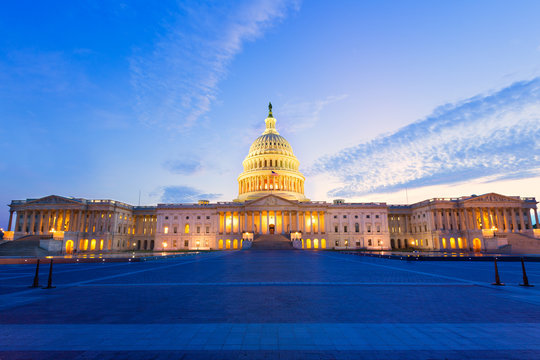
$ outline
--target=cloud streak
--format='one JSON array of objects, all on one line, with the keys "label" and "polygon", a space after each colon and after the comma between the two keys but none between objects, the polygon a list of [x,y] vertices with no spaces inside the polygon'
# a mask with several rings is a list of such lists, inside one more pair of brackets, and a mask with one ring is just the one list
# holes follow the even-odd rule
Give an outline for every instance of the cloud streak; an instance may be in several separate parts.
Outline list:
[{"label": "cloud streak", "polygon": [[315,101],[308,101],[292,103],[290,102],[284,104],[280,109],[280,116],[283,120],[282,129],[291,133],[299,132],[312,127],[319,121],[321,111],[327,106],[333,103],[341,101],[349,96],[345,94],[334,96],[329,96],[324,99]]},{"label": "cloud streak", "polygon": [[330,197],[354,197],[369,193],[394,191],[406,187],[417,187],[460,182],[490,176],[497,180],[531,177],[538,173],[535,169],[540,168],[540,77],[529,81],[518,82],[491,94],[481,95],[453,104],[448,104],[435,109],[432,114],[395,132],[321,158],[314,163],[307,172],[311,175],[326,174],[335,176],[343,185],[327,192]]},{"label": "cloud streak", "polygon": [[134,55],[130,62],[131,82],[136,94],[136,110],[141,121],[152,125],[157,124],[170,128],[184,130],[194,125],[210,108],[217,95],[219,82],[226,77],[228,66],[246,42],[255,40],[263,35],[266,30],[286,17],[291,10],[299,8],[297,1],[277,0],[260,0],[253,2],[214,3],[192,2],[190,6],[181,8],[173,24],[170,24],[164,34],[159,38],[149,56]]},{"label": "cloud streak", "polygon": [[180,159],[176,160],[172,160],[166,161],[162,166],[169,171],[174,174],[188,175],[192,175],[196,173],[202,169],[202,165],[200,161],[196,159]]},{"label": "cloud streak", "polygon": [[222,196],[222,194],[212,193],[205,193],[195,188],[188,186],[169,186],[162,188],[163,193],[160,200],[164,203],[192,203],[196,202],[201,199],[208,200],[214,200]]}]

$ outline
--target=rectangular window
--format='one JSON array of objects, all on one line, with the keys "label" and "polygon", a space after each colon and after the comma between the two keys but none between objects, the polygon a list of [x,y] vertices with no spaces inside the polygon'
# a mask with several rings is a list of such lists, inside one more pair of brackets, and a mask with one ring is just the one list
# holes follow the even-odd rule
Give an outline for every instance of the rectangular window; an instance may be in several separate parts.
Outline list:
[{"label": "rectangular window", "polygon": [[184,243],[184,247],[189,247],[189,240],[185,240]]},{"label": "rectangular window", "polygon": [[165,220],[168,220],[168,216],[165,216]]},{"label": "rectangular window", "polygon": [[348,247],[349,242],[347,241],[349,240],[345,240],[344,243],[345,247]]},{"label": "rectangular window", "polygon": [[379,215],[374,216],[378,219],[379,217]]},{"label": "rectangular window", "polygon": [[168,234],[168,231],[169,229],[166,225],[164,228],[164,233],[167,234]]},{"label": "rectangular window", "polygon": [[335,233],[338,233],[338,227],[336,224],[335,229]]},{"label": "rectangular window", "polygon": [[343,218],[346,219],[347,217],[347,215],[343,215]]},{"label": "rectangular window", "polygon": [[368,246],[372,246],[372,240],[370,239],[368,239]]},{"label": "rectangular window", "polygon": [[177,227],[175,226],[173,230],[176,235],[177,232]]},{"label": "rectangular window", "polygon": [[177,248],[175,247],[177,247],[177,242],[175,239],[173,242],[173,247]]},{"label": "rectangular window", "polygon": [[360,247],[361,246],[359,241],[356,242],[356,247]]},{"label": "rectangular window", "polygon": [[339,240],[336,240],[335,242],[335,246],[338,247],[339,247]]},{"label": "rectangular window", "polygon": [[370,233],[371,231],[371,225],[367,225],[367,232]]},{"label": "rectangular window", "polygon": [[206,219],[210,219],[210,216],[206,216]]},{"label": "rectangular window", "polygon": [[206,226],[206,233],[210,233],[210,227],[208,226]]},{"label": "rectangular window", "polygon": [[380,225],[377,225],[377,232],[380,233]]},{"label": "rectangular window", "polygon": [[202,217],[198,216],[197,215],[197,219],[200,219]]},{"label": "rectangular window", "polygon": [[371,215],[366,215],[366,219],[367,217],[369,220],[370,216]]},{"label": "rectangular window", "polygon": [[200,226],[197,226],[197,233],[200,233]]},{"label": "rectangular window", "polygon": [[348,229],[346,224],[344,227],[344,232],[346,233]]}]

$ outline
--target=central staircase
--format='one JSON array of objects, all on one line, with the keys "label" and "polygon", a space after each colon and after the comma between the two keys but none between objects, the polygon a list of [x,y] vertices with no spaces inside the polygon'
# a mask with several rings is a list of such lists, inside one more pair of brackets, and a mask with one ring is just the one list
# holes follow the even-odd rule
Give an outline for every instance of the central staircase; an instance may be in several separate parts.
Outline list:
[{"label": "central staircase", "polygon": [[289,250],[293,249],[292,243],[289,239],[284,236],[277,234],[272,234],[268,235],[257,235],[254,239],[252,243],[251,249],[258,250]]}]

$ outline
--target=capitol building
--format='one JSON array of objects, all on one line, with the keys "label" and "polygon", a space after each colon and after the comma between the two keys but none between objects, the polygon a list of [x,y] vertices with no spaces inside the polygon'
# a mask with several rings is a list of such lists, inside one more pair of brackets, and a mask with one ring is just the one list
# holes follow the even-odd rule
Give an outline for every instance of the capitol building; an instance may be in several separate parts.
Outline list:
[{"label": "capitol building", "polygon": [[43,248],[68,254],[91,252],[113,252],[131,250],[164,251],[193,250],[228,250],[254,248],[289,249],[343,249],[388,250],[413,249],[440,251],[466,251],[520,253],[540,252],[540,228],[533,229],[533,222],[539,224],[536,199],[492,193],[451,198],[436,198],[405,205],[393,205],[385,203],[353,203],[338,199],[331,202],[309,200],[304,193],[305,178],[290,143],[278,132],[270,104],[265,130],[252,144],[243,163],[243,171],[238,177],[238,197],[230,202],[211,203],[205,199],[192,204],[159,204],[155,206],[134,206],[114,200],[95,200],[52,195],[37,199],[13,200],[10,205],[9,225],[3,239],[39,238]]}]

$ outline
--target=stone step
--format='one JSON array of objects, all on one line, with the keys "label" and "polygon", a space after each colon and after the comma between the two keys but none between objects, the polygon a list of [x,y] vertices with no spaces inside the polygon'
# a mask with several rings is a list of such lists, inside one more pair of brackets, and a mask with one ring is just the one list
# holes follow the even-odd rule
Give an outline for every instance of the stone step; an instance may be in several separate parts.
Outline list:
[{"label": "stone step", "polygon": [[22,256],[39,257],[49,255],[48,251],[43,249],[39,247],[42,236],[38,235],[30,235],[18,239],[13,241],[9,241],[4,243],[0,245],[0,256]]},{"label": "stone step", "polygon": [[272,235],[260,235],[254,238],[251,249],[260,250],[287,250],[293,249],[292,242],[287,238],[281,235],[276,234]]}]

